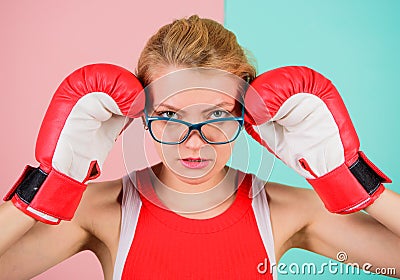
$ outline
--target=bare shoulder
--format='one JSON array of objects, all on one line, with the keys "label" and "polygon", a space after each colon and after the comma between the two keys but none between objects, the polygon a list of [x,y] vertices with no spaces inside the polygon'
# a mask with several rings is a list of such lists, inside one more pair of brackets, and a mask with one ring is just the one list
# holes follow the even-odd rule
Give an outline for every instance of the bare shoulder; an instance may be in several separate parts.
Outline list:
[{"label": "bare shoulder", "polygon": [[289,249],[295,247],[304,242],[302,239],[306,238],[304,232],[307,226],[318,212],[323,211],[324,207],[317,195],[313,190],[304,188],[295,187],[273,182],[268,182],[265,184],[265,188],[271,215],[271,220],[273,231],[275,249],[277,260]]},{"label": "bare shoulder", "polygon": [[121,178],[117,180],[89,183],[78,208],[74,219],[76,219],[79,224],[96,238],[105,243],[109,243],[115,236],[118,236],[121,216],[122,183]]},{"label": "bare shoulder", "polygon": [[268,200],[270,206],[275,207],[283,207],[288,211],[295,210],[293,209],[309,212],[313,211],[314,206],[318,208],[323,205],[314,190],[310,189],[291,186],[278,183],[274,182],[268,182],[264,185]]}]

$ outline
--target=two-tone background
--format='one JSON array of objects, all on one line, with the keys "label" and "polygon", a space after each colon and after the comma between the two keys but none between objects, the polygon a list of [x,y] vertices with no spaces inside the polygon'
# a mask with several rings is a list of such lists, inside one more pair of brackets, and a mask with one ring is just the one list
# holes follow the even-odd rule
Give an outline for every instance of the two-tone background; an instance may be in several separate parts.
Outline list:
[{"label": "two-tone background", "polygon": [[[400,40],[400,1],[394,0],[320,0],[246,1],[222,0],[187,1],[179,0],[163,1],[157,0],[139,1],[125,0],[117,1],[93,0],[79,1],[22,0],[0,2],[0,75],[1,97],[0,102],[1,144],[0,191],[2,196],[14,182],[26,164],[37,164],[34,157],[35,140],[43,117],[52,95],[63,78],[77,68],[90,63],[105,62],[117,64],[134,71],[139,54],[148,38],[160,27],[174,19],[197,14],[220,22],[237,35],[239,43],[252,53],[257,62],[258,73],[284,65],[305,65],[316,69],[332,80],[340,92],[349,111],[361,141],[361,148],[371,160],[392,178],[393,184],[387,187],[399,192],[399,122]],[[65,261],[34,279],[102,279],[101,268],[94,255],[88,252],[83,252]],[[101,180],[117,178],[126,174],[120,139],[106,162]],[[277,160],[272,171],[271,180],[299,187],[309,187],[304,180]],[[281,259],[281,263],[301,265],[306,262],[314,262],[317,266],[330,261],[326,258],[294,248]],[[351,276],[326,272],[322,275],[297,275],[286,269],[287,275],[281,274],[279,279],[383,279],[383,277],[363,274]],[[253,152],[254,161],[258,161],[259,153]],[[394,220],[398,217],[398,213],[393,213]]]}]

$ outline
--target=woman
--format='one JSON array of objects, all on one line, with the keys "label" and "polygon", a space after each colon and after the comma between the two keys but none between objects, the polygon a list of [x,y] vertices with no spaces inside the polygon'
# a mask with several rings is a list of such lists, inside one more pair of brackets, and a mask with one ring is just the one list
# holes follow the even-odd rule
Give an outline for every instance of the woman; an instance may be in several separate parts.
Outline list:
[{"label": "woman", "polygon": [[[400,254],[400,225],[391,216],[400,206],[400,195],[385,189],[375,202],[363,209],[370,215],[360,212],[349,215],[336,215],[327,211],[314,191],[269,182],[263,185],[260,195],[250,198],[248,194],[255,183],[261,181],[226,166],[243,119],[243,109],[240,91],[230,91],[230,95],[213,89],[194,89],[176,94],[162,95],[163,81],[182,70],[202,67],[222,70],[230,73],[240,80],[253,80],[256,74],[233,34],[214,21],[193,16],[188,19],[178,20],[163,27],[150,39],[140,57],[136,73],[143,86],[148,88],[146,110],[142,116],[145,128],[149,129],[162,162],[114,181],[89,184],[73,219],[56,226],[45,225],[22,213],[8,201],[0,207],[0,227],[4,230],[0,240],[0,279],[26,279],[38,274],[61,261],[83,250],[92,250],[100,260],[106,279],[118,278],[159,279],[272,279],[272,274],[276,274],[276,267],[269,264],[278,263],[283,254],[291,248],[302,248],[335,259],[339,251],[345,251],[349,257],[348,262],[371,263],[374,269],[384,267],[396,267],[396,277],[400,276],[399,258]],[[268,197],[268,204],[258,212],[251,206],[252,200]],[[232,123],[235,130],[215,125],[221,118]],[[191,131],[176,128],[202,122],[202,127]],[[233,78],[235,87],[243,90]],[[207,134],[207,124],[213,132]],[[371,256],[365,252],[374,252]]]}]

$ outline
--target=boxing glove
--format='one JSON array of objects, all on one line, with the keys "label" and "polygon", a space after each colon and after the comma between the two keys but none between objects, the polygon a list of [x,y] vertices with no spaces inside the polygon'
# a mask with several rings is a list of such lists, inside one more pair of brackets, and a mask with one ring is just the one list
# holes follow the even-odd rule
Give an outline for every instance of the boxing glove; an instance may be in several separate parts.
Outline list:
[{"label": "boxing glove", "polygon": [[330,212],[342,214],[351,213],[363,209],[374,202],[384,190],[384,183],[391,183],[390,179],[377,168],[359,149],[360,143],[354,127],[344,104],[336,88],[329,80],[319,73],[307,67],[295,66],[289,66],[272,70],[264,73],[254,79],[246,93],[245,100],[246,111],[245,118],[245,129],[252,137],[308,181],[318,194]]},{"label": "boxing glove", "polygon": [[22,174],[3,199],[10,200],[20,210],[39,221],[49,224],[58,224],[62,220],[71,220],[79,203],[88,181],[96,178],[100,175],[102,166],[117,137],[127,125],[126,121],[139,116],[143,112],[145,99],[142,93],[142,87],[135,75],[123,68],[109,64],[94,64],[80,68],[68,76],[60,85],[56,91],[50,103],[40,128],[36,144],[35,154],[37,161],[41,164],[37,167],[26,166]]}]

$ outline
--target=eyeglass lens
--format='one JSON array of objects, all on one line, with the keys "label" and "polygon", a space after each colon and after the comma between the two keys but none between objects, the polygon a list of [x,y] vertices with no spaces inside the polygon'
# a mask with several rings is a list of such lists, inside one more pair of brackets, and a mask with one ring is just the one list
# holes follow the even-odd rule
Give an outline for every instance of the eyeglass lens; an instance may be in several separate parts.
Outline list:
[{"label": "eyeglass lens", "polygon": [[[231,141],[235,138],[240,128],[239,122],[234,120],[226,120],[222,121],[217,121],[205,124],[201,127],[201,131],[203,135],[209,142],[218,143],[222,143]],[[151,125],[151,127],[153,134],[157,140],[163,142],[167,142],[176,143],[181,141],[188,134],[189,128],[186,124],[181,123],[172,121],[162,120],[154,120]]]}]

